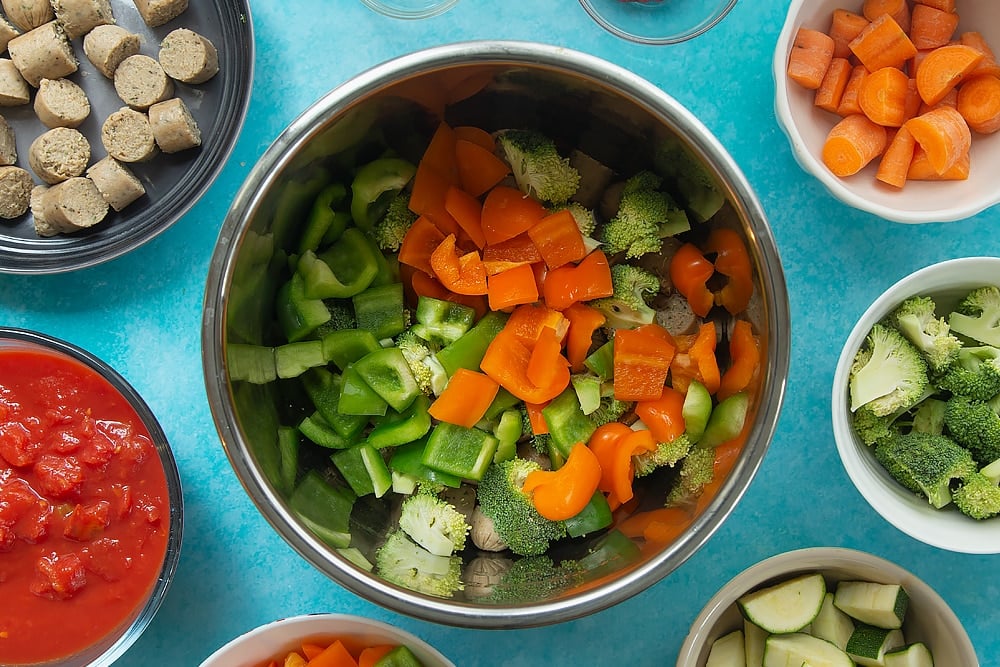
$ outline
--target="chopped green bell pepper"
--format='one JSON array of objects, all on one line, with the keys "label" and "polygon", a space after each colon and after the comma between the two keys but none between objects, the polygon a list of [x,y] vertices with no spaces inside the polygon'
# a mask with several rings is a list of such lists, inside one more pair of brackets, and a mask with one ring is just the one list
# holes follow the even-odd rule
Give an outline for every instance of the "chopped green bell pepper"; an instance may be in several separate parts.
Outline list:
[{"label": "chopped green bell pepper", "polygon": [[369,386],[376,393],[397,412],[404,412],[421,392],[410,368],[401,350],[395,347],[379,349],[369,353],[354,363],[352,367]]},{"label": "chopped green bell pepper", "polygon": [[613,379],[613,370],[614,366],[613,361],[614,356],[613,343],[613,339],[602,345],[584,360],[585,367],[595,374],[603,382]]},{"label": "chopped green bell pepper", "polygon": [[363,329],[343,329],[327,333],[322,340],[324,357],[342,370],[367,354],[381,348],[373,333]]},{"label": "chopped green bell pepper", "polygon": [[369,288],[353,297],[353,301],[358,328],[371,331],[378,340],[389,339],[403,332],[406,326],[406,322],[404,314],[404,298],[403,287],[401,283],[394,283]]},{"label": "chopped green bell pepper", "polygon": [[393,196],[405,187],[415,174],[416,166],[402,158],[378,158],[362,166],[356,173],[351,185],[351,214],[356,225],[361,229],[366,231],[371,229],[375,223],[384,213]]},{"label": "chopped green bell pepper", "polygon": [[315,411],[301,420],[298,426],[298,431],[312,442],[322,447],[333,449],[344,449],[356,444],[352,439],[344,437],[333,428],[322,416],[319,412]]},{"label": "chopped green bell pepper", "polygon": [[493,460],[497,463],[515,458],[517,443],[523,433],[523,420],[519,408],[505,410],[501,415],[499,421],[494,429],[494,435],[499,442]]},{"label": "chopped green bell pepper", "polygon": [[375,420],[375,425],[365,441],[377,449],[402,445],[418,440],[428,433],[431,426],[431,418],[428,412],[430,404],[430,399],[422,394],[417,396],[406,410],[400,413],[395,411]]},{"label": "chopped green bell pepper", "polygon": [[441,422],[432,430],[423,453],[422,463],[428,467],[466,479],[479,481],[494,458],[499,442],[493,435],[482,430]]},{"label": "chopped green bell pepper", "polygon": [[293,491],[298,472],[298,465],[300,444],[299,431],[293,427],[285,426],[279,426],[277,433],[277,442],[280,458],[279,474],[281,490],[287,494]]},{"label": "chopped green bell pepper", "polygon": [[249,344],[229,343],[226,347],[226,354],[228,374],[231,381],[245,381],[254,384],[265,384],[277,380],[277,371],[273,347]]},{"label": "chopped green bell pepper", "polygon": [[580,537],[603,529],[611,525],[613,519],[611,510],[604,493],[597,491],[593,496],[590,501],[579,514],[564,521],[568,536]]},{"label": "chopped green bell pepper", "polygon": [[326,482],[316,469],[308,471],[289,497],[289,506],[302,522],[322,540],[334,548],[347,548],[350,544],[350,517],[356,497],[352,490],[342,487],[335,487]]},{"label": "chopped green bell pepper", "polygon": [[288,343],[277,346],[274,350],[275,363],[277,376],[284,379],[297,377],[310,368],[325,366],[327,362],[323,354],[321,341],[315,340]]},{"label": "chopped green bell pepper", "polygon": [[587,443],[596,428],[594,422],[583,413],[573,387],[568,387],[541,410],[548,428],[552,446],[560,453],[560,459],[565,460],[576,443]]},{"label": "chopped green bell pepper", "polygon": [[416,322],[411,328],[416,335],[425,340],[443,346],[450,344],[462,337],[470,328],[473,324],[475,319],[475,310],[465,305],[424,296],[419,296],[415,316]]},{"label": "chopped green bell pepper", "polygon": [[392,471],[401,475],[411,476],[419,480],[435,483],[454,488],[461,487],[462,479],[458,476],[436,470],[427,466],[422,463],[423,454],[427,443],[427,438],[423,438],[416,441],[399,446],[394,449],[388,465]]},{"label": "chopped green bell pepper", "polygon": [[295,272],[290,280],[284,283],[278,292],[276,300],[276,313],[278,322],[288,342],[294,342],[304,339],[314,330],[331,319],[331,314],[322,300],[307,297],[304,292],[304,281],[301,273]]},{"label": "chopped green bell pepper", "polygon": [[486,314],[466,333],[458,339],[440,350],[436,356],[450,377],[460,368],[465,368],[469,370],[478,371],[483,358],[489,345],[506,324],[508,315],[499,311],[493,311]]},{"label": "chopped green bell pepper", "polygon": [[308,215],[306,225],[301,237],[298,251],[300,255],[309,250],[316,251],[322,244],[336,242],[346,228],[350,215],[338,214],[338,209],[346,205],[347,189],[342,183],[334,183],[322,189],[313,202]]},{"label": "chopped green bell pepper", "polygon": [[331,460],[343,476],[351,488],[358,497],[373,494],[380,498],[390,489],[392,484],[391,475],[380,452],[367,443],[363,443],[331,454]]},{"label": "chopped green bell pepper", "polygon": [[582,412],[587,416],[597,410],[600,406],[601,394],[601,381],[598,376],[587,373],[571,375],[571,382]]},{"label": "chopped green bell pepper", "polygon": [[517,407],[521,404],[521,400],[502,387],[500,387],[496,395],[484,414],[483,419],[490,422],[497,420],[506,410]]},{"label": "chopped green bell pepper", "polygon": [[380,255],[361,231],[355,228],[347,228],[339,240],[318,254],[309,249],[302,254],[298,261],[296,272],[302,275],[304,283],[304,293],[307,298],[348,298],[359,294],[369,287],[379,271]]},{"label": "chopped green bell pepper", "polygon": [[342,413],[339,408],[339,404],[342,385],[342,377],[324,368],[313,368],[306,372],[302,377],[303,386],[315,408],[327,424],[343,438],[354,441],[368,423],[369,417],[365,415],[354,415]]},{"label": "chopped green bell pepper", "polygon": [[341,391],[338,406],[340,412],[350,415],[375,415],[380,416],[385,414],[388,406],[385,400],[371,388],[352,365],[344,369],[341,378]]}]

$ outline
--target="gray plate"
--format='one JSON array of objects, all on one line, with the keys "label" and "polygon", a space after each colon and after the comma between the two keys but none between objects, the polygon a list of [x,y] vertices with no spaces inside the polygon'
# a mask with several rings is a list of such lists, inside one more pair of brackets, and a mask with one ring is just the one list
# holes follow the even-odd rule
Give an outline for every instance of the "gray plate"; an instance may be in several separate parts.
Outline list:
[{"label": "gray plate", "polygon": [[[141,52],[156,58],[162,38],[173,29],[186,26],[210,39],[219,51],[220,72],[205,84],[191,85],[175,82],[175,95],[183,99],[199,125],[202,135],[202,146],[171,155],[160,154],[147,163],[130,165],[146,189],[146,194],[119,213],[110,210],[108,217],[94,228],[75,234],[44,238],[36,236],[30,212],[13,221],[0,221],[0,273],[44,274],[62,272],[92,266],[124,254],[161,233],[188,211],[216,178],[234,146],[244,120],[252,86],[254,54],[253,28],[247,0],[192,0],[187,10],[173,21],[156,28],[146,27],[131,0],[110,0],[117,24],[141,36]],[[93,111],[79,129],[91,141],[92,163],[107,155],[100,141],[100,128],[107,116],[124,105],[115,92],[112,82],[99,73],[84,55],[81,38],[72,41],[81,66],[70,78],[87,92]],[[30,105],[0,109],[17,134],[18,165],[29,170],[27,156],[30,143],[47,128],[38,121]]]}]

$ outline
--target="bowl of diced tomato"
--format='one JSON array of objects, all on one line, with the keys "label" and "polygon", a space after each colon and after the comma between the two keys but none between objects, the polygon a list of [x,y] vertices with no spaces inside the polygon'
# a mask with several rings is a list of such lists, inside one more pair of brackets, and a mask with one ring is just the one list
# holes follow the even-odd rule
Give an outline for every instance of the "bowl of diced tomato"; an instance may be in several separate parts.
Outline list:
[{"label": "bowl of diced tomato", "polygon": [[971,217],[1000,201],[992,176],[1000,169],[1000,69],[996,54],[1000,46],[1000,24],[992,20],[993,4],[982,0],[794,0],[776,44],[773,65],[776,115],[798,163],[844,203],[892,221],[907,223],[948,222]]},{"label": "bowl of diced tomato", "polygon": [[206,384],[219,435],[236,473],[264,516],[306,559],[346,588],[396,611],[438,622],[471,627],[525,627],[569,620],[623,601],[667,575],[703,544],[734,507],[754,476],[775,428],[788,367],[788,304],[780,261],[766,220],[753,192],[725,150],[697,119],[657,87],[606,62],[574,51],[531,43],[483,42],[439,47],[390,61],[333,90],[292,124],[261,161],[230,208],[207,280],[203,343]]},{"label": "bowl of diced tomato", "polygon": [[422,639],[405,630],[381,621],[358,616],[336,613],[320,613],[295,616],[278,620],[253,629],[233,639],[204,660],[200,667],[306,667],[332,665],[366,667],[455,667],[453,663]]},{"label": "bowl of diced tomato", "polygon": [[109,365],[75,345],[36,331],[0,327],[0,580],[3,584],[3,603],[0,608],[0,664],[63,667],[78,665],[108,666],[129,649],[152,620],[170,587],[180,554],[183,505],[177,468],[167,440],[153,413],[134,389]]}]

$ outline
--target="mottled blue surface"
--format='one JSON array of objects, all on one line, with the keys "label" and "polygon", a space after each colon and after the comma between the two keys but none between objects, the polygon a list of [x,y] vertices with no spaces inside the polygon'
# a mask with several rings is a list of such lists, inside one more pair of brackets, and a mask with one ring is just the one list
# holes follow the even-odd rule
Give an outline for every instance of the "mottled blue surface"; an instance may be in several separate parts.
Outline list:
[{"label": "mottled blue surface", "polygon": [[[952,554],[913,541],[879,518],[851,485],[836,455],[829,415],[829,392],[837,357],[855,319],[882,290],[909,272],[939,260],[973,254],[1000,254],[1000,207],[959,223],[908,226],[891,223],[843,206],[796,165],[772,113],[771,53],[788,3],[783,0],[742,0],[719,26],[688,44],[644,48],[619,41],[593,24],[575,0],[464,0],[446,15],[415,23],[379,17],[355,0],[255,0],[252,5],[257,44],[256,78],[247,124],[228,165],[202,200],[170,230],[124,258],[65,276],[0,276],[0,324],[36,329],[75,342],[109,362],[134,384],[161,420],[178,459],[186,499],[186,529],[181,562],[169,596],[148,631],[118,664],[127,667],[146,665],[193,666],[229,639],[264,622],[299,613],[333,611],[361,614],[393,622],[429,640],[460,665],[673,665],[686,631],[703,604],[734,574],[768,556],[794,548],[825,545],[861,548],[899,563],[937,588],[964,623],[985,665],[996,664],[1000,652],[997,557]],[[427,46],[478,37],[533,40],[571,47],[606,58],[653,81],[693,111],[731,153],[759,195],[777,238],[788,280],[793,319],[791,376],[778,431],[761,469],[742,502],[707,545],[673,574],[638,597],[588,618],[554,627],[519,631],[471,631],[429,624],[392,614],[339,588],[294,553],[260,517],[231,471],[218,440],[206,402],[200,358],[201,305],[208,262],[228,204],[258,156],[291,120],[329,89],[379,62]]]}]

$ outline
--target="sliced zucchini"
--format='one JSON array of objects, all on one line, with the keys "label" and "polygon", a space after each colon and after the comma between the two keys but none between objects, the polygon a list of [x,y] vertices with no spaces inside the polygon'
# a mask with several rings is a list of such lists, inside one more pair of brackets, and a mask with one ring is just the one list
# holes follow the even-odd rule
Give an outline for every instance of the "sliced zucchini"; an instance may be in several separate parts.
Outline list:
[{"label": "sliced zucchini", "polygon": [[744,634],[746,663],[747,667],[762,667],[763,661],[764,645],[769,633],[745,618],[743,630]]},{"label": "sliced zucchini", "polygon": [[908,607],[909,597],[901,585],[895,584],[883,584],[860,581],[845,581],[838,584],[834,599],[835,606],[856,620],[884,629],[897,629],[901,627]]},{"label": "sliced zucchini", "polygon": [[854,630],[854,622],[849,616],[834,605],[834,593],[827,592],[820,610],[811,625],[811,634],[832,643],[842,649],[846,649],[847,644]]},{"label": "sliced zucchini", "polygon": [[713,641],[705,667],[746,667],[744,635],[742,630],[736,630]]},{"label": "sliced zucchini", "polygon": [[883,629],[863,623],[859,623],[852,634],[845,650],[855,661],[859,665],[866,667],[885,667],[884,658],[886,652],[904,645],[904,639],[901,631],[897,629]]},{"label": "sliced zucchini", "polygon": [[929,649],[922,642],[916,642],[905,647],[888,652],[885,656],[885,667],[934,667],[934,663],[932,655]]},{"label": "sliced zucchini", "polygon": [[829,642],[804,633],[791,633],[787,634],[773,634],[766,639],[763,667],[800,667],[804,664],[814,667],[855,667],[855,663],[848,654]]},{"label": "sliced zucchini", "polygon": [[769,633],[786,633],[797,632],[811,623],[818,613],[823,602],[826,591],[826,585],[823,576],[817,573],[799,576],[769,587],[744,595],[737,602],[744,617]]}]

